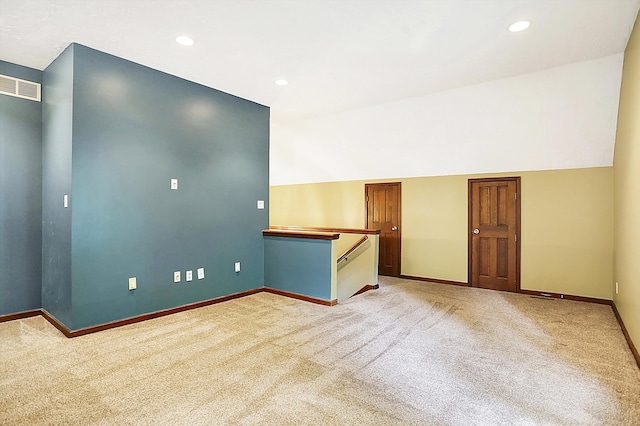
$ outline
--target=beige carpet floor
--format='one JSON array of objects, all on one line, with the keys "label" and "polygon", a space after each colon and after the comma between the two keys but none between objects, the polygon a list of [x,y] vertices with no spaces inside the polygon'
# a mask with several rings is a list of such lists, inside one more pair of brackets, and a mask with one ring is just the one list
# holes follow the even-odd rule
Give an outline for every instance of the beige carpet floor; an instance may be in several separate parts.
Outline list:
[{"label": "beige carpet floor", "polygon": [[640,425],[640,373],[610,307],[563,300],[546,300],[529,296],[381,277],[381,289],[358,295],[335,307],[326,307],[265,293],[69,340],[39,316],[0,324],[0,425],[212,425],[216,424],[312,425]]}]

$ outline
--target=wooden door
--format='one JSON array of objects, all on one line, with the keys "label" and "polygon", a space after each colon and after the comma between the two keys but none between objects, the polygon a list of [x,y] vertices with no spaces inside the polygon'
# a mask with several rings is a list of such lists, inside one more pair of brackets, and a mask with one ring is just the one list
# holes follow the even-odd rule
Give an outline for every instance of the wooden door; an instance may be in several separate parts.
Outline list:
[{"label": "wooden door", "polygon": [[365,184],[366,213],[366,229],[375,229],[380,230],[379,243],[379,275],[398,277],[401,271],[400,265],[401,245],[401,183],[384,183],[382,184]]},{"label": "wooden door", "polygon": [[498,179],[469,179],[469,281],[471,286],[497,290],[516,292],[520,289],[520,185],[520,178],[502,178]]}]

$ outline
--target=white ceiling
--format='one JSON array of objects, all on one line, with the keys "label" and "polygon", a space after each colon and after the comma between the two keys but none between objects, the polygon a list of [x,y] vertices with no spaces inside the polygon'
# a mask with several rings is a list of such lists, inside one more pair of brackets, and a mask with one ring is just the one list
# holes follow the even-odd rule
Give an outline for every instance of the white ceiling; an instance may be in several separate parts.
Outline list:
[{"label": "white ceiling", "polygon": [[[639,0],[199,0],[0,0],[0,59],[42,70],[72,41],[272,107],[272,117],[281,119],[314,116],[382,103],[476,83],[513,76],[623,52],[640,6]],[[507,32],[508,24],[521,19],[533,20],[532,28],[521,33]],[[173,39],[180,34],[191,35],[197,43],[191,47],[178,46]],[[285,87],[275,86],[274,79],[285,78],[291,83]]]}]

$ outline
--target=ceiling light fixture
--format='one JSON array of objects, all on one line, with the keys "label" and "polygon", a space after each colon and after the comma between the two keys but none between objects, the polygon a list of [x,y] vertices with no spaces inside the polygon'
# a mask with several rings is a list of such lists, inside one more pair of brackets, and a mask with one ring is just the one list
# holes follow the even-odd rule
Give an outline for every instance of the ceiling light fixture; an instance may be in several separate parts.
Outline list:
[{"label": "ceiling light fixture", "polygon": [[191,38],[187,36],[177,36],[175,40],[177,43],[186,46],[191,46],[194,44],[194,40]]},{"label": "ceiling light fixture", "polygon": [[284,86],[288,85],[288,81],[283,79],[279,79],[275,81],[275,84],[279,86]]},{"label": "ceiling light fixture", "polygon": [[530,27],[531,23],[531,21],[525,20],[523,21],[519,21],[512,24],[508,28],[510,32],[519,32],[524,30]]}]

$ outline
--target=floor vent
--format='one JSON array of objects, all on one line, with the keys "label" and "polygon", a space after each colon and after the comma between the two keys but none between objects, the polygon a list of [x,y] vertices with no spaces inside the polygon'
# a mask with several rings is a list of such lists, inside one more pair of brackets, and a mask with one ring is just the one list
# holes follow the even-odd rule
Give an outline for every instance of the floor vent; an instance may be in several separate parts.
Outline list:
[{"label": "floor vent", "polygon": [[31,100],[41,102],[41,84],[15,78],[3,75],[0,75],[0,94],[2,94]]}]

